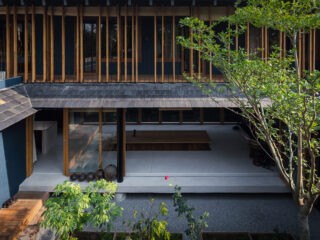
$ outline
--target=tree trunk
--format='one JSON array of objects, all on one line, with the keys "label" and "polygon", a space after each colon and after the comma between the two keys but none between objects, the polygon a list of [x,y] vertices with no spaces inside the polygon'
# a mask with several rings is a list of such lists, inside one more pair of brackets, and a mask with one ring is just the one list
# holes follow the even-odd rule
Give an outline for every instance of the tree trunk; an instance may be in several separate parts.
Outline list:
[{"label": "tree trunk", "polygon": [[299,209],[298,219],[299,229],[299,240],[310,240],[310,235],[308,219],[308,214],[306,214],[306,211],[305,211],[303,206],[300,206]]}]

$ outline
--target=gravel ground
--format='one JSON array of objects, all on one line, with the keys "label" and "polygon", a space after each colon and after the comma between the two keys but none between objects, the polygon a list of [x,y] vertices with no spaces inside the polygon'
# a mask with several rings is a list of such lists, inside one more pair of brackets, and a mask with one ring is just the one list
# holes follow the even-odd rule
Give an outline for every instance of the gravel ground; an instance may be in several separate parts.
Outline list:
[{"label": "gravel ground", "polygon": [[[209,227],[206,231],[219,232],[286,232],[296,235],[298,230],[297,217],[297,208],[292,200],[291,195],[287,194],[194,194],[186,194],[185,196],[188,200],[189,204],[195,207],[195,214],[199,215],[205,211],[209,212],[210,216],[207,220]],[[186,220],[177,218],[173,207],[171,195],[157,194],[127,194],[125,200],[118,202],[125,209],[122,218],[117,221],[114,226],[117,231],[124,231],[127,229],[122,225],[123,220],[132,219],[133,211],[136,210],[145,212],[149,212],[150,206],[149,199],[154,198],[154,209],[156,209],[160,202],[166,202],[169,208],[168,227],[171,232],[183,232],[186,228]],[[314,210],[310,217],[310,227],[312,240],[320,240],[320,211]],[[50,232],[41,228],[36,239],[43,240],[55,239]],[[93,230],[89,226],[86,230]]]}]

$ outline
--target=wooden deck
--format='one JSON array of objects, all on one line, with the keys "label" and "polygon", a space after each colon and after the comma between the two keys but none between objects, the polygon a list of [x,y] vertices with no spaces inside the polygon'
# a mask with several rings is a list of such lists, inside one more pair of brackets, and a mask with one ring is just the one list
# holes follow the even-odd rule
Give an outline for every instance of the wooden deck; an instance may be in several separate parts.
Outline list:
[{"label": "wooden deck", "polygon": [[16,201],[11,205],[7,208],[0,208],[0,240],[6,240],[17,239],[22,231],[26,228],[29,223],[36,217],[42,207],[43,207],[44,203],[49,196],[49,193],[45,192],[18,192],[15,197]]},{"label": "wooden deck", "polygon": [[[153,150],[167,151],[174,150],[193,151],[202,150],[210,150],[210,146],[211,140],[206,131],[147,131],[144,130],[140,131],[126,131],[126,149],[130,151]],[[116,139],[112,139],[104,143],[103,150],[116,150]]]}]

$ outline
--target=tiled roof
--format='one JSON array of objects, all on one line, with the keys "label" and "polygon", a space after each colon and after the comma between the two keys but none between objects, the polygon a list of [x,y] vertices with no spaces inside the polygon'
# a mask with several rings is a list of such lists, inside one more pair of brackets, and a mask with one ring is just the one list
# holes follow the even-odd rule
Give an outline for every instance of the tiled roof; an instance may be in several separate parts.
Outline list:
[{"label": "tiled roof", "polygon": [[125,108],[180,108],[203,107],[230,107],[234,106],[232,102],[228,100],[232,94],[227,91],[220,91],[225,88],[223,84],[217,85],[217,89],[210,94],[205,94],[197,87],[190,83],[161,84],[135,83],[124,83],[92,84],[88,83],[82,84],[74,84],[70,83],[60,84],[53,84],[26,84],[24,86],[31,100],[32,106],[36,108]]},{"label": "tiled roof", "polygon": [[0,131],[22,120],[36,112],[36,110],[32,108],[30,100],[26,95],[25,88],[20,85],[16,87],[1,89],[0,92]]}]

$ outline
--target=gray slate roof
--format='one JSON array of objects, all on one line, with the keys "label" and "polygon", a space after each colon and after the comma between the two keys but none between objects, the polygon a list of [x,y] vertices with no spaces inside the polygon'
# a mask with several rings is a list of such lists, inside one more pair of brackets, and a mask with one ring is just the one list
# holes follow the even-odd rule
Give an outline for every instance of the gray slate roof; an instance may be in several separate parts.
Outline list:
[{"label": "gray slate roof", "polygon": [[[35,113],[37,111],[32,108],[30,100],[26,95],[25,89],[21,85],[13,88],[7,88],[0,90],[0,131],[18,122]],[[19,91],[16,90],[19,89]]]},{"label": "gray slate roof", "polygon": [[[173,84],[167,83],[161,84],[151,83],[119,83],[97,84],[93,83],[75,84],[70,83],[60,84],[45,84],[38,83],[36,84],[25,84],[24,88],[31,100],[32,106],[35,108],[122,108],[180,108],[203,107],[232,107],[233,103],[228,100],[232,93],[225,91],[214,91],[210,94],[205,94],[197,87],[190,83],[177,83]],[[217,89],[223,89],[225,85],[219,84]]]}]

